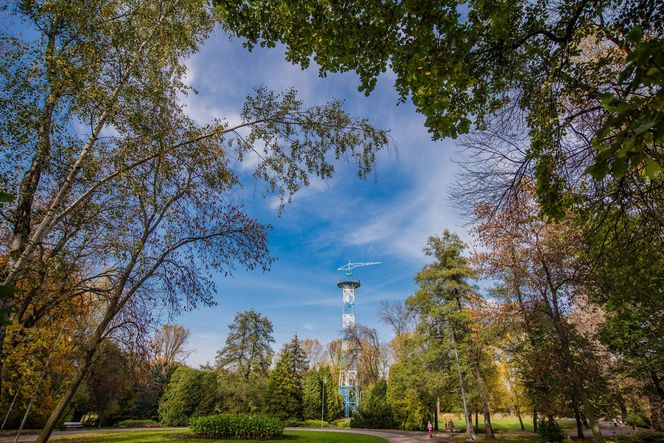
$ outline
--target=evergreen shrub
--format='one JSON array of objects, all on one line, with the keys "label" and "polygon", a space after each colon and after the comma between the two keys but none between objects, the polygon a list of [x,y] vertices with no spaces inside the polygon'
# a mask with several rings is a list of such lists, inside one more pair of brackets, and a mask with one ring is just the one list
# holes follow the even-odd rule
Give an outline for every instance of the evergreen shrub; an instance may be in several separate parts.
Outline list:
[{"label": "evergreen shrub", "polygon": [[249,414],[221,414],[215,415],[192,418],[189,423],[190,430],[194,436],[208,438],[226,438],[249,439],[266,439],[279,438],[283,436],[284,425],[282,421],[278,419],[265,416]]},{"label": "evergreen shrub", "polygon": [[555,419],[551,418],[540,417],[538,421],[538,432],[540,436],[541,441],[554,443],[563,442],[567,436],[560,425],[559,425]]},{"label": "evergreen shrub", "polygon": [[392,409],[388,403],[387,394],[387,383],[384,379],[369,387],[362,399],[358,413],[351,418],[350,426],[352,428],[394,429],[398,427],[394,417]]}]

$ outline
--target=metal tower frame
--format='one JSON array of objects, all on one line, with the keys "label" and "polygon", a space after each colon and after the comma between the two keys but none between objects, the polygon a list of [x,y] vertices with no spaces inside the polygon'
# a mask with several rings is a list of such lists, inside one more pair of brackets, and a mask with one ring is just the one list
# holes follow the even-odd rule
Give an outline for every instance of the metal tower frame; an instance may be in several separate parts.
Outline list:
[{"label": "metal tower frame", "polygon": [[357,267],[379,264],[382,262],[376,262],[354,263],[349,263],[339,268],[338,271],[345,271],[344,278],[339,281],[337,286],[342,289],[343,310],[342,323],[344,333],[342,343],[341,364],[338,390],[339,394],[343,396],[344,402],[344,416],[347,417],[356,412],[360,401],[360,395],[358,377],[358,350],[355,346],[353,338],[355,334],[355,290],[361,286],[360,281],[354,278],[351,270]]}]

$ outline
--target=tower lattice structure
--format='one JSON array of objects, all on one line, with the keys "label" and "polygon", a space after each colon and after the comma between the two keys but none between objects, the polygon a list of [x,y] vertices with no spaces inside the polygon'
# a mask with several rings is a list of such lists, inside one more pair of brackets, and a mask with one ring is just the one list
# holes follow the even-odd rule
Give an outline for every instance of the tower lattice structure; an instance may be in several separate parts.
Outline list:
[{"label": "tower lattice structure", "polygon": [[359,405],[360,395],[358,372],[359,368],[359,352],[355,338],[355,290],[360,287],[360,280],[353,278],[352,269],[356,267],[378,264],[381,262],[355,263],[349,263],[338,269],[345,271],[345,277],[336,285],[342,289],[343,313],[342,318],[343,336],[341,350],[341,365],[338,390],[339,394],[342,395],[344,403],[344,416],[347,417],[356,412]]}]

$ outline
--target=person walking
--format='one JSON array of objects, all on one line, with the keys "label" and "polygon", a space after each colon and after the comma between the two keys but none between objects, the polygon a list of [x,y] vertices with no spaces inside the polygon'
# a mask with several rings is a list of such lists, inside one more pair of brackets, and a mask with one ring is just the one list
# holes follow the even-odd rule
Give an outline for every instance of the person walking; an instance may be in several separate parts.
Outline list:
[{"label": "person walking", "polygon": [[427,426],[429,438],[432,438],[433,424],[429,421]]}]

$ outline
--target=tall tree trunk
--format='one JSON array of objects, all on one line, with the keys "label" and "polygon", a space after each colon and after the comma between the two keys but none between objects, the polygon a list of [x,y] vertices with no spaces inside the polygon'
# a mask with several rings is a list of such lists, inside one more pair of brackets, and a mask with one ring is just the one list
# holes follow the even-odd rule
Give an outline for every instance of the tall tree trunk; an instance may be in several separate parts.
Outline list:
[{"label": "tall tree trunk", "polygon": [[652,393],[648,396],[651,412],[651,420],[653,428],[658,431],[664,432],[664,390],[662,387],[662,380],[655,370],[650,369],[649,373],[652,386]]},{"label": "tall tree trunk", "polygon": [[438,423],[440,411],[440,399],[441,398],[437,397],[436,402],[435,414],[434,421],[434,427],[437,433],[439,430],[439,423]]},{"label": "tall tree trunk", "polygon": [[534,407],[533,412],[533,432],[537,433],[538,431],[538,418],[537,411]]},{"label": "tall tree trunk", "polygon": [[478,409],[476,404],[475,407],[475,428],[478,429],[479,429],[478,420]]},{"label": "tall tree trunk", "polygon": [[[62,416],[81,383],[88,373],[91,367],[94,358],[99,346],[103,340],[108,327],[117,313],[122,307],[122,303],[117,303],[128,277],[128,270],[125,270],[120,286],[115,290],[114,297],[108,306],[103,318],[96,328],[94,333],[89,340],[84,346],[85,352],[80,366],[73,380],[55,407],[37,438],[36,443],[46,443],[49,439],[53,431],[62,418]],[[129,264],[128,269],[133,268],[133,264]]]},{"label": "tall tree trunk", "polygon": [[[147,45],[151,44],[154,37],[161,27],[166,15],[173,12],[174,4],[162,13],[150,33],[138,46],[134,55],[111,93],[107,106],[100,114],[91,134],[72,165],[62,184],[50,201],[40,222],[31,234],[31,224],[30,219],[35,194],[41,173],[45,169],[50,151],[50,134],[52,123],[52,116],[59,98],[59,92],[51,90],[45,104],[43,116],[39,124],[39,138],[36,157],[22,183],[18,199],[18,212],[15,217],[13,238],[6,268],[8,272],[2,277],[2,285],[15,286],[36,247],[51,230],[56,219],[56,211],[69,195],[70,191],[74,185],[74,181],[105,126],[107,120],[114,108],[121,91],[130,77],[134,68],[144,57],[143,51]],[[56,18],[48,35],[47,64],[48,74],[52,75],[51,70],[58,68],[54,65],[52,56],[56,43],[56,32],[59,26]],[[3,348],[6,329],[4,322],[0,322],[0,385],[4,357]],[[13,305],[13,297],[0,298],[0,308],[9,313]]]},{"label": "tall tree trunk", "polygon": [[68,405],[84,378],[88,373],[93,355],[89,352],[86,352],[86,357],[83,361],[83,363],[76,373],[75,377],[55,407],[37,438],[35,443],[45,443],[49,440],[50,436],[54,429],[60,421]]},{"label": "tall tree trunk", "polygon": [[453,328],[451,328],[451,334],[458,375],[459,379],[464,411],[466,427],[466,439],[472,441],[476,440],[476,437],[473,426],[471,413],[469,409],[467,400],[466,396],[465,385],[462,374],[458,354],[456,342],[456,337]]},{"label": "tall tree trunk", "polygon": [[[14,216],[14,223],[7,263],[7,269],[11,269],[25,249],[31,230],[31,219],[34,201],[42,173],[46,169],[51,150],[50,136],[51,134],[53,113],[58,103],[60,94],[51,85],[51,89],[46,98],[38,124],[37,142],[35,148],[35,153],[29,169],[24,174],[18,193],[16,210]],[[55,17],[49,28],[45,63],[47,67],[48,77],[52,80],[54,67],[53,59],[56,43],[58,21]],[[0,320],[0,387],[2,383],[2,372],[4,357],[4,339],[6,335],[6,323]],[[0,297],[0,311],[6,312],[9,316],[13,306],[13,295],[6,297]],[[18,279],[18,273],[11,278],[2,278],[4,286],[15,286]]]},{"label": "tall tree trunk", "polygon": [[578,439],[583,440],[584,438],[583,428],[582,421],[580,416],[578,407],[578,403],[575,397],[573,397],[572,400],[572,404],[576,423],[577,429],[577,435]]},{"label": "tall tree trunk", "polygon": [[525,431],[525,428],[520,411],[519,410],[518,406],[517,405],[516,414],[519,421],[520,427],[522,431]]},{"label": "tall tree trunk", "polygon": [[581,376],[574,361],[570,348],[567,326],[565,319],[561,317],[558,300],[557,287],[553,282],[547,263],[542,259],[541,264],[547,280],[547,284],[551,292],[551,301],[545,293],[543,299],[551,316],[553,324],[561,346],[561,355],[564,364],[569,371],[570,380],[577,395],[590,422],[593,436],[594,443],[604,443],[604,439],[596,417],[594,408],[588,396]]},{"label": "tall tree trunk", "polygon": [[[476,351],[473,356],[473,369],[477,385],[479,389],[480,397],[483,412],[485,429],[485,439],[490,440],[496,439],[492,428],[490,416],[490,407],[487,388],[480,370],[479,351]],[[477,429],[478,427],[478,414],[476,408],[475,419]]]}]

